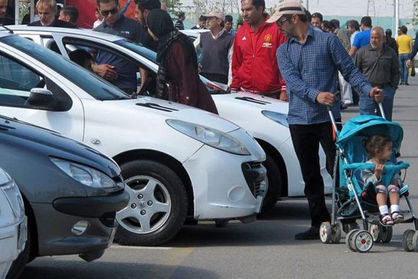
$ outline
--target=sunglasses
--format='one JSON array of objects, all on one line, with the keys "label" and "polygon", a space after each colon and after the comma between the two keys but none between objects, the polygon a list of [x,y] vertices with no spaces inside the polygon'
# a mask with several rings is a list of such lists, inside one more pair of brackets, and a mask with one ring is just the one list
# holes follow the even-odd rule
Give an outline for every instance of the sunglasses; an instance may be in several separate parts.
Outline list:
[{"label": "sunglasses", "polygon": [[285,22],[289,20],[289,18],[288,17],[284,17],[280,19],[276,22],[278,27],[281,27]]},{"label": "sunglasses", "polygon": [[110,14],[114,15],[115,14],[118,12],[118,8],[116,7],[110,10],[101,10],[100,12],[102,16],[106,17]]}]

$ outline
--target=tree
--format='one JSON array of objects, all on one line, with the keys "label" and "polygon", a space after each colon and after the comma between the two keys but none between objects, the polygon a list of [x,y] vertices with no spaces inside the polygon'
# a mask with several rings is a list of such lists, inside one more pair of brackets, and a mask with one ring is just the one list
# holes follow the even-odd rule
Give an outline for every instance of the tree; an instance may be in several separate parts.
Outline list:
[{"label": "tree", "polygon": [[175,13],[181,10],[181,6],[183,5],[181,2],[181,0],[165,0],[167,1],[163,1],[167,7],[167,11],[171,13]]}]

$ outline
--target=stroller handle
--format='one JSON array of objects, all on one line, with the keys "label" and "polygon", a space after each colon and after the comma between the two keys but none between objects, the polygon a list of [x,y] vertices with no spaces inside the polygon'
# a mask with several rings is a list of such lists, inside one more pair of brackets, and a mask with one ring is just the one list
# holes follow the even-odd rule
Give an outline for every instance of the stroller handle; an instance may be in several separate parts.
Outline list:
[{"label": "stroller handle", "polygon": [[[375,169],[376,165],[377,164],[371,163],[350,163],[352,164],[347,164],[343,166],[344,171],[345,170],[366,170]],[[385,165],[383,169],[390,172],[395,171],[400,171],[400,170],[409,168],[410,164],[406,162],[401,161],[397,163],[392,165]]]}]

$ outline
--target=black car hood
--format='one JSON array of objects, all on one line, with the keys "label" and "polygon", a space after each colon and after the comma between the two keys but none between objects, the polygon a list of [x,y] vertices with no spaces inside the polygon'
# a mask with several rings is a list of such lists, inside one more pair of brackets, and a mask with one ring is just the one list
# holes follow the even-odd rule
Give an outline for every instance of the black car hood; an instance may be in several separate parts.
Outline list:
[{"label": "black car hood", "polygon": [[21,145],[22,148],[29,148],[41,153],[45,153],[46,156],[58,158],[74,162],[92,167],[105,173],[111,177],[120,176],[120,169],[116,163],[111,159],[96,150],[76,141],[63,136],[59,133],[14,119],[0,115],[0,140],[6,140],[8,135],[15,145]]}]

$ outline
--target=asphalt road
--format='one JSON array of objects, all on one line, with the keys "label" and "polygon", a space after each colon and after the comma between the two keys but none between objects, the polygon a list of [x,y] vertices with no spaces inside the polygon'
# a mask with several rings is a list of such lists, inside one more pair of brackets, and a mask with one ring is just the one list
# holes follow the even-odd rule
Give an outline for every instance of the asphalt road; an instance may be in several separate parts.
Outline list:
[{"label": "asphalt road", "polygon": [[[48,257],[38,258],[28,265],[24,271],[22,278],[137,278],[211,278],[386,278],[418,278],[418,252],[405,252],[402,248],[402,233],[408,228],[413,228],[411,224],[395,225],[393,240],[388,244],[375,244],[371,252],[363,254],[351,252],[344,243],[344,234],[341,244],[326,245],[318,241],[294,241],[294,234],[309,228],[309,215],[305,198],[279,201],[271,214],[254,223],[248,224],[233,223],[223,228],[216,228],[212,223],[205,223],[194,226],[186,226],[175,239],[163,247],[133,247],[114,245],[97,261],[87,263],[76,256]],[[418,135],[418,78],[410,78],[411,85],[401,87],[396,94],[393,120],[399,122],[404,129],[404,137],[401,160],[407,161],[411,164],[406,181],[411,187],[411,196],[412,202],[418,210]],[[343,112],[343,120],[358,114],[358,107],[351,107]]]}]

